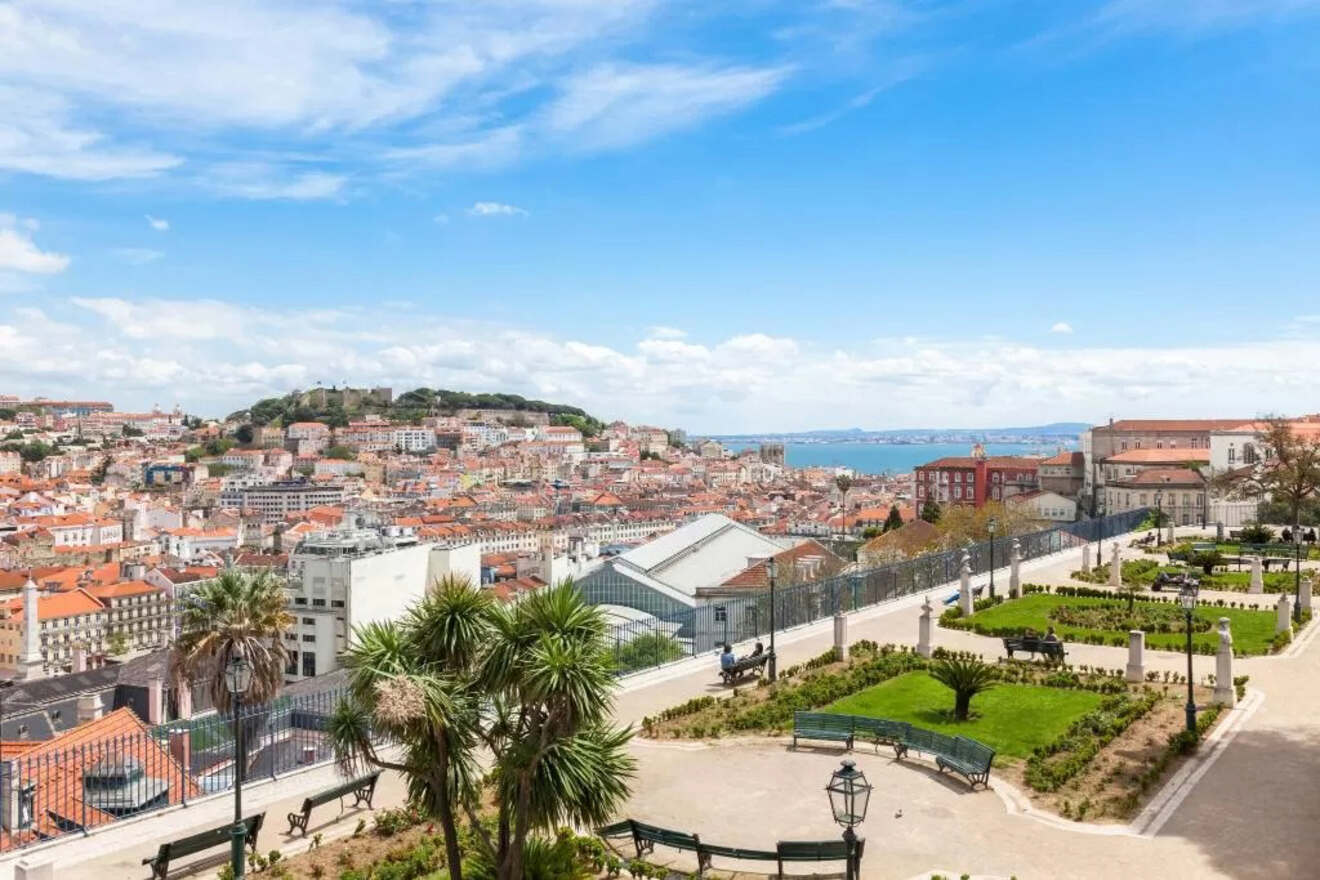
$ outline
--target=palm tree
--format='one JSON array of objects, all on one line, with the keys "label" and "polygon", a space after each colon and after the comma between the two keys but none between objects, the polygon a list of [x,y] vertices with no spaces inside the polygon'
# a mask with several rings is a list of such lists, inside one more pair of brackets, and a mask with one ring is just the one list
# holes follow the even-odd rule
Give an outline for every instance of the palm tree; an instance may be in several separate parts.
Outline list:
[{"label": "palm tree", "polygon": [[959,656],[948,659],[938,660],[931,664],[929,674],[938,681],[955,692],[955,706],[954,715],[956,721],[967,721],[971,701],[974,696],[995,686],[998,676],[995,668],[975,658],[967,656]]},{"label": "palm tree", "polygon": [[252,683],[244,698],[254,705],[270,702],[282,686],[288,656],[284,636],[296,620],[288,610],[283,581],[267,572],[249,574],[231,568],[223,571],[216,579],[204,582],[181,603],[180,635],[174,647],[175,666],[186,682],[207,675],[214,704],[223,712],[231,710],[231,697],[225,685],[223,672],[232,657],[245,656],[252,668]]},{"label": "palm tree", "polygon": [[[403,773],[414,801],[437,817],[445,837],[450,880],[462,880],[456,812],[466,814],[483,861],[495,866],[498,880],[517,880],[523,876],[523,856],[530,832],[563,824],[594,825],[607,821],[626,798],[634,763],[626,748],[632,732],[608,724],[614,681],[604,618],[569,581],[539,591],[512,605],[498,605],[466,578],[448,576],[401,621],[374,624],[357,630],[345,660],[350,676],[349,694],[334,712],[327,730],[342,764],[364,762]],[[399,758],[386,757],[376,750],[372,732],[399,745]],[[496,823],[492,833],[479,819],[484,795],[494,802]],[[479,747],[491,757],[485,791],[475,757]]]},{"label": "palm tree", "polygon": [[847,505],[846,507],[847,494],[853,484],[852,478],[846,474],[838,474],[835,479],[836,488],[840,491],[841,495],[842,519],[842,531],[845,536],[847,535]]}]

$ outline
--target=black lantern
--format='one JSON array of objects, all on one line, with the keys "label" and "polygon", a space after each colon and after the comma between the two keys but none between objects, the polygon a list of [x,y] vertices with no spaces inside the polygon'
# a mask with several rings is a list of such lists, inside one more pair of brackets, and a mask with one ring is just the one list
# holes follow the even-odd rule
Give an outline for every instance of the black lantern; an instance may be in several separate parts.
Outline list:
[{"label": "black lantern", "polygon": [[1185,722],[1187,731],[1196,732],[1196,707],[1193,690],[1194,681],[1192,643],[1193,616],[1196,609],[1198,594],[1198,589],[1185,581],[1179,593],[1179,601],[1185,614],[1187,669],[1187,702],[1185,708]]},{"label": "black lantern", "polygon": [[777,625],[776,616],[776,583],[778,571],[777,561],[773,555],[765,561],[765,567],[769,583],[770,595],[770,616],[769,629],[770,643],[768,659],[768,677],[771,682],[777,681],[777,658],[775,644],[775,630]]},{"label": "black lantern", "polygon": [[995,596],[994,573],[994,544],[997,527],[997,521],[996,517],[990,516],[987,525],[989,536],[989,597],[993,599]]},{"label": "black lantern", "polygon": [[243,697],[251,686],[253,671],[250,661],[243,654],[234,654],[226,664],[223,672],[226,689],[232,696],[233,723],[235,738],[234,751],[234,822],[231,831],[231,860],[232,876],[238,880],[244,876],[244,853],[246,829],[242,813],[242,786],[246,756],[244,737],[242,706]]},{"label": "black lantern", "polygon": [[854,880],[858,876],[857,841],[854,826],[864,821],[872,788],[861,771],[857,770],[853,761],[843,760],[839,769],[835,771],[826,789],[835,821],[845,828],[843,837],[847,846],[847,880]]}]

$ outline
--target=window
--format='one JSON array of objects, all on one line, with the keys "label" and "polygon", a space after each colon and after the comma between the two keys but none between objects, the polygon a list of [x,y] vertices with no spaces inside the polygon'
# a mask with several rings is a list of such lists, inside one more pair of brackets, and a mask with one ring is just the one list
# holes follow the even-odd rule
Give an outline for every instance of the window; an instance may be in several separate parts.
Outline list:
[{"label": "window", "polygon": [[307,617],[302,617],[301,622],[305,625],[315,625],[315,618]]},{"label": "window", "polygon": [[301,641],[306,642],[315,642],[316,638],[314,634],[305,634],[301,636]]},{"label": "window", "polygon": [[1233,445],[1230,444],[1227,457],[1230,464],[1234,463],[1236,459],[1236,451]]},{"label": "window", "polygon": [[312,599],[312,605],[316,607],[323,607],[327,604],[325,599]]},{"label": "window", "polygon": [[345,607],[345,602],[342,600],[331,600],[330,605],[335,608],[341,608]]},{"label": "window", "polygon": [[953,495],[955,499],[962,499],[962,486],[955,486],[953,490]]},{"label": "window", "polygon": [[316,658],[314,652],[302,652],[302,675],[305,677],[314,677],[316,674]]}]

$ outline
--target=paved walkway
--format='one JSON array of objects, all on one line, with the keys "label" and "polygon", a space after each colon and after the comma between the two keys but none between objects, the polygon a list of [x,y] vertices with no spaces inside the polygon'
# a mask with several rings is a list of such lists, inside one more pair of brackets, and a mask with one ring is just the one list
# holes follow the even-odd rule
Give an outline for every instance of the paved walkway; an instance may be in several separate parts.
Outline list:
[{"label": "paved walkway", "polygon": [[[877,788],[863,834],[869,839],[863,877],[902,880],[936,868],[961,874],[1027,878],[1285,878],[1317,876],[1320,848],[1313,830],[1320,817],[1320,694],[1316,687],[1320,658],[1313,629],[1286,656],[1237,660],[1237,668],[1264,697],[1258,708],[1232,714],[1236,738],[1193,784],[1182,787],[1167,820],[1153,837],[1110,826],[1090,827],[1043,821],[1019,813],[1007,788],[975,793],[937,774],[862,750],[854,755]],[[762,846],[769,840],[835,835],[822,787],[840,756],[830,750],[787,752],[783,742],[661,744],[636,741],[640,770],[629,814],[695,831],[713,841]],[[225,822],[232,807],[228,796],[118,826],[113,833],[68,841],[31,855],[57,859],[57,877],[138,880],[149,876],[139,862],[162,840]],[[684,661],[626,679],[615,704],[616,718],[630,723],[694,696],[728,694],[719,684],[714,655]],[[326,787],[336,778],[334,768],[322,767],[301,776],[254,788],[244,800],[268,813],[261,849],[304,850],[308,843],[284,836],[284,814],[297,808],[306,792]],[[849,614],[848,641],[915,643],[920,595]],[[822,653],[832,645],[832,622],[827,620],[776,636],[781,668]],[[1022,564],[1023,583],[1065,583],[1081,561],[1078,549]],[[977,651],[989,657],[1002,653],[999,641],[934,627],[934,644]],[[1116,668],[1126,663],[1126,649],[1072,644],[1070,661]],[[341,819],[329,805],[312,816],[327,839],[350,833],[360,817],[351,810]],[[397,805],[403,799],[403,782],[387,773],[377,793],[377,807]],[[1184,655],[1153,651],[1146,654],[1149,669],[1184,671]],[[1195,657],[1196,676],[1213,671],[1214,657]],[[11,877],[13,857],[0,864],[0,880]],[[1007,589],[1007,569],[996,573],[996,587]],[[930,593],[936,600],[950,592],[945,586]],[[1245,595],[1223,594],[1241,602]]]}]

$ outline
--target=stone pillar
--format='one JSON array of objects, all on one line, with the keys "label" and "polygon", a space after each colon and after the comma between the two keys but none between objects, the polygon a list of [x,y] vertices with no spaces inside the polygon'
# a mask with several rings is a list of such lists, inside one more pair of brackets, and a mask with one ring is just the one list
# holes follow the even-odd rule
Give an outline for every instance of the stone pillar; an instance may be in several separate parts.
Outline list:
[{"label": "stone pillar", "polygon": [[148,724],[157,725],[163,723],[165,714],[164,707],[164,683],[159,679],[154,679],[147,684],[148,695]]},{"label": "stone pillar", "polygon": [[1141,630],[1129,630],[1129,654],[1125,677],[1126,681],[1133,683],[1139,683],[1145,681],[1144,651],[1145,633]]},{"label": "stone pillar", "polygon": [[932,652],[931,639],[932,616],[933,608],[927,595],[922,605],[919,621],[919,635],[917,647],[917,653],[924,657],[930,658]]},{"label": "stone pillar", "polygon": [[1111,554],[1109,584],[1114,587],[1121,587],[1121,560],[1120,549],[1116,541],[1111,544],[1112,549]]},{"label": "stone pillar", "polygon": [[1276,633],[1291,629],[1291,598],[1288,594],[1284,593],[1280,596],[1276,604]]},{"label": "stone pillar", "polygon": [[1021,548],[1019,540],[1015,538],[1011,541],[1010,556],[1009,599],[1019,598],[1021,594],[1020,579]]},{"label": "stone pillar", "polygon": [[1091,563],[1090,552],[1091,548],[1089,542],[1082,545],[1082,552],[1081,571],[1084,573],[1090,573],[1091,569]]},{"label": "stone pillar", "polygon": [[23,632],[21,642],[21,652],[18,658],[14,679],[19,680],[33,680],[44,676],[44,660],[39,641],[39,617],[38,613],[39,595],[37,586],[30,574],[23,588]]},{"label": "stone pillar", "polygon": [[974,614],[974,602],[970,582],[970,563],[968,555],[964,552],[960,570],[960,590],[959,594],[960,600],[959,605],[965,617]]},{"label": "stone pillar", "polygon": [[1218,623],[1219,644],[1216,659],[1215,687],[1212,700],[1231,708],[1236,705],[1236,692],[1233,680],[1233,661],[1232,640],[1229,617],[1220,617]]},{"label": "stone pillar", "polygon": [[1262,558],[1258,556],[1253,556],[1251,563],[1251,575],[1248,593],[1253,594],[1260,594],[1264,592]]},{"label": "stone pillar", "polygon": [[834,646],[840,660],[846,660],[848,656],[847,639],[847,616],[841,613],[836,613],[833,617],[833,624]]},{"label": "stone pillar", "polygon": [[36,855],[19,861],[14,865],[14,880],[55,880],[54,862]]},{"label": "stone pillar", "polygon": [[192,718],[192,695],[191,686],[188,682],[184,681],[179,684],[177,691],[177,700],[178,716],[179,720],[187,720]]},{"label": "stone pillar", "polygon": [[104,707],[101,695],[97,693],[88,693],[78,696],[76,703],[77,723],[82,724],[99,719],[102,715]]},{"label": "stone pillar", "polygon": [[1308,613],[1312,611],[1312,596],[1313,586],[1312,577],[1308,575],[1301,578],[1299,592],[1299,604],[1302,611]]}]

